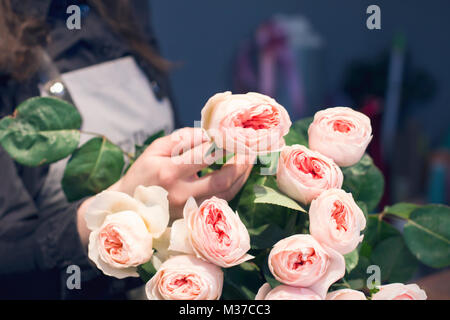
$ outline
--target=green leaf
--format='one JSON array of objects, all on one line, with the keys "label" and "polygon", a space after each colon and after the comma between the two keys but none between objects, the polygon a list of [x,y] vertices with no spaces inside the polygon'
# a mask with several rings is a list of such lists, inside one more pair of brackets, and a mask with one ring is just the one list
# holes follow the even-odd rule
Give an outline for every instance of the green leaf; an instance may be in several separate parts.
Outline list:
[{"label": "green leaf", "polygon": [[124,161],[123,154],[121,149],[104,138],[97,137],[90,140],[74,152],[65,169],[64,176],[62,182],[62,186],[68,200],[73,201],[80,199],[86,196],[97,194],[107,188],[118,180],[119,180],[124,166]]},{"label": "green leaf", "polygon": [[0,143],[13,159],[22,164],[28,166],[37,166],[55,162],[68,156],[77,148],[80,137],[79,129],[81,125],[81,117],[76,108],[72,105],[60,99],[45,97],[29,98],[18,106],[13,115],[4,118],[0,120]]},{"label": "green leaf", "polygon": [[367,267],[372,264],[368,258],[360,255],[358,261],[357,265],[351,270],[346,278],[345,278],[352,289],[359,290],[365,287],[366,283],[366,280],[368,276],[367,271]]},{"label": "green leaf", "polygon": [[351,289],[358,290],[360,290],[364,288],[365,286],[365,280],[363,279],[351,279],[347,281]]},{"label": "green leaf", "polygon": [[357,266],[359,260],[359,256],[358,249],[356,249],[351,252],[347,254],[344,255],[346,271],[349,273]]},{"label": "green leaf", "polygon": [[392,206],[387,206],[384,208],[384,212],[390,214],[397,216],[404,219],[408,219],[409,218],[411,213],[416,209],[420,207],[419,205],[410,203],[398,203]]},{"label": "green leaf", "polygon": [[237,196],[239,201],[232,200],[231,202],[238,212],[240,217],[247,228],[256,228],[268,224],[274,224],[283,229],[289,216],[292,215],[289,208],[280,206],[272,206],[262,203],[255,203],[255,197],[256,199],[254,188],[255,185],[267,186],[273,189],[277,188],[275,178],[272,176],[260,176],[260,165],[255,165],[247,181],[242,189]]},{"label": "green leaf", "polygon": [[137,271],[140,277],[144,283],[146,283],[156,274],[157,270],[156,270],[150,260],[148,262],[137,267]]},{"label": "green leaf", "polygon": [[267,224],[261,226],[257,228],[247,228],[251,239],[251,247],[254,249],[263,249],[272,248],[273,245],[280,240],[290,235],[285,232],[285,231],[276,225],[272,224]]},{"label": "green leaf", "polygon": [[306,210],[301,207],[298,203],[287,196],[267,186],[254,185],[255,198],[254,202],[256,203],[271,204],[289,208],[298,211],[306,212]]},{"label": "green leaf", "polygon": [[263,281],[260,275],[260,269],[254,262],[245,262],[237,266],[230,268],[224,269],[224,285],[222,295],[222,299],[229,300],[243,299],[244,300],[254,300],[255,297],[258,290],[262,285]]},{"label": "green leaf", "polygon": [[344,168],[341,168],[344,175],[344,180],[342,188],[347,192],[351,192],[355,200],[363,202],[367,205],[368,212],[374,210],[378,204],[383,194],[384,188],[384,179],[382,174],[378,168],[374,165],[372,159],[366,153],[358,163],[352,166]]},{"label": "green leaf", "polygon": [[381,281],[393,283],[398,282],[406,282],[410,280],[414,274],[418,266],[418,262],[414,256],[410,252],[405,245],[402,236],[396,236],[384,240],[375,246],[370,259],[372,263],[378,265],[381,271]]},{"label": "green leaf", "polygon": [[416,258],[425,264],[432,267],[439,268],[450,266],[450,207],[442,205],[426,205],[415,210],[411,213],[408,221],[404,227],[404,237],[406,244]]},{"label": "green leaf", "polygon": [[388,238],[392,237],[401,236],[401,234],[396,228],[382,220],[379,219],[379,215],[370,215],[368,221],[367,219],[367,224],[366,228],[364,232],[364,236],[363,243],[367,243],[369,245],[373,248],[380,242]]},{"label": "green leaf", "polygon": [[288,134],[284,137],[287,146],[298,144],[308,146],[308,129],[310,125],[313,121],[313,117],[308,117],[310,118],[306,118],[296,121],[291,127]]}]

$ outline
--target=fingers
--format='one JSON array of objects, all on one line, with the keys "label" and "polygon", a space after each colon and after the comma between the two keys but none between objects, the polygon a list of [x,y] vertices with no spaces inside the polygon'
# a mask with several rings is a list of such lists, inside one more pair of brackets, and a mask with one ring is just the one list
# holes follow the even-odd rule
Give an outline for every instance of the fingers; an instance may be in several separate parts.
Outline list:
[{"label": "fingers", "polygon": [[[215,195],[217,197],[225,200],[228,201],[232,200],[245,184],[251,172],[253,166],[251,165],[242,176],[238,178],[234,184],[227,190],[223,192],[219,193]],[[214,195],[210,195],[210,197],[212,196]]]},{"label": "fingers", "polygon": [[196,128],[186,127],[175,131],[171,134],[157,139],[146,149],[146,153],[151,153],[152,155],[165,156],[177,156],[183,153],[188,150],[208,141],[209,140],[202,128]]},{"label": "fingers", "polygon": [[252,168],[253,160],[247,156],[236,155],[221,167],[222,168],[192,182],[192,188],[193,196],[198,198],[209,197],[214,195],[218,196],[220,195],[225,198],[228,198],[238,192],[248,177]]},{"label": "fingers", "polygon": [[171,157],[169,161],[171,161],[173,167],[179,177],[185,176],[184,177],[195,175],[199,171],[209,166],[222,157],[222,153],[211,153],[212,142],[205,142],[183,153],[182,155],[178,156]]}]

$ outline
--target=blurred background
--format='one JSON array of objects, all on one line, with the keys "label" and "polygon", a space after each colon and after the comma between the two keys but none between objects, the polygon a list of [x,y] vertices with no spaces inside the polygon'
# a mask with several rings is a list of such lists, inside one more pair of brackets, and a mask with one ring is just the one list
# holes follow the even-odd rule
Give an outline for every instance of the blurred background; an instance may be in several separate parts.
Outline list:
[{"label": "blurred background", "polygon": [[[211,95],[228,90],[235,92],[257,91],[271,95],[287,108],[293,120],[311,116],[318,110],[339,105],[348,106],[363,112],[371,118],[374,137],[368,151],[386,178],[386,191],[380,206],[402,201],[450,204],[450,59],[450,41],[448,41],[450,0],[373,1],[355,0],[339,1],[319,0],[311,1],[289,0],[236,0],[220,1],[194,0],[190,1],[151,1],[153,24],[163,56],[178,64],[171,74],[173,90],[182,125],[193,126],[195,120],[200,120],[200,110]],[[378,4],[381,12],[381,29],[368,30],[365,22],[371,14],[366,13],[368,5]]]}]

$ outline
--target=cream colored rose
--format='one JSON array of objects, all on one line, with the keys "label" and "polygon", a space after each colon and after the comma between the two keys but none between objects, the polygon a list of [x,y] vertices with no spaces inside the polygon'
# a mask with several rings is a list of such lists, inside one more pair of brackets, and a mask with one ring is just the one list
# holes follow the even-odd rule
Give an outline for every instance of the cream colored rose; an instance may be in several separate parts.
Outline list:
[{"label": "cream colored rose", "polygon": [[268,283],[265,283],[258,291],[257,296],[256,294],[255,300],[322,300],[320,296],[313,291],[307,288],[303,288],[293,287],[285,285],[280,285],[272,289]]},{"label": "cream colored rose", "polygon": [[379,291],[372,296],[372,300],[426,300],[427,296],[424,290],[420,289],[420,287],[416,284],[410,284],[406,285],[401,283],[393,283],[385,285],[378,287]]},{"label": "cream colored rose", "polygon": [[219,93],[210,98],[202,110],[201,115],[202,115],[201,126],[207,133],[209,137],[213,139],[217,146],[230,152],[246,154],[265,154],[271,152],[278,151],[285,145],[284,136],[288,133],[291,123],[289,116],[286,110],[273,99],[265,95],[251,92],[246,94],[233,94],[228,91],[223,93]]},{"label": "cream colored rose", "polygon": [[350,166],[356,163],[360,160],[372,138],[372,130],[370,120],[367,116],[348,107],[336,107],[323,110],[316,113],[313,121],[308,130],[309,142],[310,149],[317,151],[334,160],[336,164],[343,167]]},{"label": "cream colored rose", "polygon": [[223,271],[218,267],[193,256],[185,255],[178,255],[170,258],[164,262],[153,277],[147,283],[145,288],[147,296],[149,300],[218,300],[221,296],[223,284]]},{"label": "cream colored rose", "polygon": [[163,188],[156,186],[147,187],[139,186],[132,197],[124,193],[113,191],[104,191],[96,196],[87,209],[85,215],[87,226],[91,231],[89,238],[88,254],[90,258],[103,273],[119,278],[132,277],[138,277],[137,266],[150,260],[153,252],[152,245],[153,240],[161,236],[167,227],[169,219],[167,192]]},{"label": "cream colored rose", "polygon": [[339,290],[333,291],[326,295],[326,300],[367,300],[367,299],[363,292],[351,289],[343,289]]},{"label": "cream colored rose", "polygon": [[183,214],[185,219],[176,220],[172,226],[171,239],[169,250],[181,252],[189,254],[194,254],[198,257],[217,265],[226,268],[235,266],[254,257],[246,253],[250,248],[250,239],[248,231],[236,212],[231,209],[226,201],[215,197],[206,200],[198,207],[194,199],[191,196],[186,203]]},{"label": "cream colored rose", "polygon": [[330,159],[317,152],[311,151],[307,147],[300,145],[292,145],[283,148],[280,155],[277,170],[277,184],[280,190],[292,198],[297,200],[305,204],[309,204],[314,199],[318,197],[323,191],[334,188],[341,188],[343,181],[343,174],[339,167]]},{"label": "cream colored rose", "polygon": [[345,273],[345,264],[344,257],[333,249],[323,246],[310,235],[302,234],[297,234],[284,239],[275,244],[269,255],[268,262],[269,268],[276,279],[282,283],[290,286],[308,288],[314,291],[324,299],[331,284],[343,277]]},{"label": "cream colored rose", "polygon": [[325,191],[318,197],[312,201],[309,211],[310,223],[310,234],[321,243],[330,247],[342,254],[346,254],[354,250],[364,237],[359,233],[366,227],[366,220],[362,211],[355,202],[351,193],[348,193],[341,189],[330,189]]}]

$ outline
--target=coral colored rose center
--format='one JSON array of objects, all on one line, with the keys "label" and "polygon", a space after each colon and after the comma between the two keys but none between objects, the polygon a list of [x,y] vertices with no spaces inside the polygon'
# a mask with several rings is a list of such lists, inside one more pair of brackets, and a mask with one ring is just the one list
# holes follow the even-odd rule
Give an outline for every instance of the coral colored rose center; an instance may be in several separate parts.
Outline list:
[{"label": "coral colored rose center", "polygon": [[213,205],[210,205],[202,208],[204,215],[207,210],[206,217],[206,223],[211,226],[213,231],[216,235],[218,241],[222,243],[229,243],[229,237],[227,234],[227,226],[225,218],[223,212],[218,208]]},{"label": "coral colored rose center", "polygon": [[269,129],[278,126],[280,122],[280,116],[278,111],[274,107],[267,105],[257,106],[248,109],[236,115],[233,120],[234,126],[239,127],[247,128],[251,128],[255,130],[264,129]]},{"label": "coral colored rose center", "polygon": [[100,237],[102,240],[104,249],[111,258],[115,261],[119,263],[124,263],[128,260],[128,256],[123,249],[123,244],[121,240],[120,235],[114,228],[114,227],[108,224],[100,233]]},{"label": "coral colored rose center", "polygon": [[313,249],[308,249],[310,250],[306,250],[306,252],[301,252],[301,253],[297,255],[297,258],[293,265],[293,269],[297,270],[298,269],[306,265],[313,264],[315,260],[316,255],[315,254],[315,250]]},{"label": "coral colored rose center", "polygon": [[333,130],[336,131],[343,133],[347,133],[355,126],[350,121],[346,120],[337,120],[333,122]]},{"label": "coral colored rose center", "polygon": [[193,295],[197,295],[201,292],[201,288],[200,287],[196,282],[191,280],[189,276],[180,276],[170,281],[167,288],[169,291],[175,294],[179,293]]},{"label": "coral colored rose center", "polygon": [[321,179],[323,176],[323,172],[322,167],[319,160],[315,158],[306,157],[303,153],[301,153],[294,158],[294,164],[298,169],[299,170],[306,174],[311,174],[314,179]]},{"label": "coral colored rose center", "polygon": [[338,230],[342,230],[347,231],[348,228],[347,223],[345,218],[346,214],[346,210],[344,205],[343,205],[341,201],[336,201],[335,200],[332,214],[332,218],[335,220],[337,227]]}]

